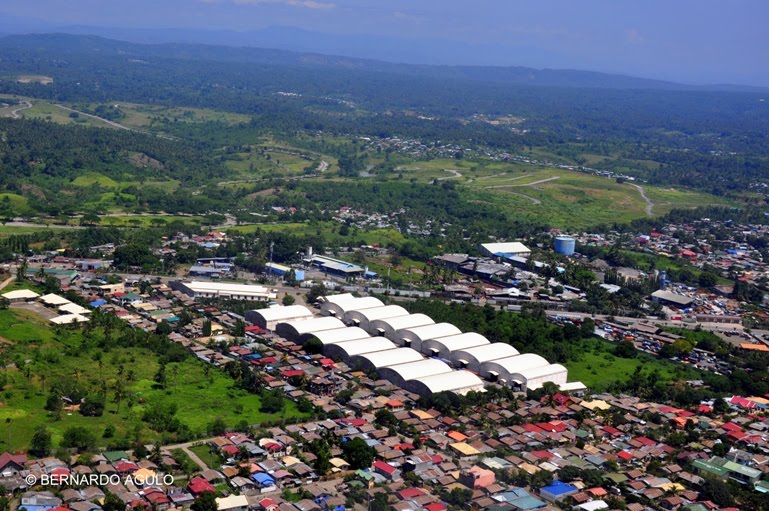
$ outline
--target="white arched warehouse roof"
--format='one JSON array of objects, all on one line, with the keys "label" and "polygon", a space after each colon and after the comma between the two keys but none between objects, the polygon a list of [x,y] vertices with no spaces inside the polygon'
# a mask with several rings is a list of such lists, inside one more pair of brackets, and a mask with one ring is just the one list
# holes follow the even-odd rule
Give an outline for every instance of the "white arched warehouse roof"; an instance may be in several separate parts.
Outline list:
[{"label": "white arched warehouse roof", "polygon": [[486,362],[481,365],[480,372],[482,376],[489,379],[493,379],[497,378],[501,381],[510,382],[510,375],[529,369],[547,366],[549,363],[545,358],[535,354],[528,353]]},{"label": "white arched warehouse roof", "polygon": [[450,358],[453,365],[466,368],[472,372],[479,373],[481,365],[485,362],[514,356],[520,354],[517,350],[509,344],[503,343],[493,343],[486,345],[481,345],[452,352]]},{"label": "white arched warehouse roof", "polygon": [[397,348],[391,350],[383,351],[353,356],[348,365],[353,368],[359,369],[365,371],[377,370],[384,367],[413,362],[425,359],[420,353],[410,348]]},{"label": "white arched warehouse roof", "polygon": [[349,360],[352,356],[395,349],[396,347],[392,342],[382,337],[368,337],[368,338],[353,340],[332,344],[324,345],[323,351],[325,355],[331,358],[345,361]]},{"label": "white arched warehouse roof", "polygon": [[396,385],[403,387],[408,380],[417,379],[444,373],[451,373],[455,372],[448,365],[441,361],[436,359],[423,359],[418,361],[390,366],[380,368],[378,371],[380,378],[387,380]]},{"label": "white arched warehouse roof", "polygon": [[395,335],[398,330],[405,328],[409,328],[427,325],[435,323],[432,319],[424,314],[418,313],[405,316],[401,316],[383,319],[372,320],[369,325],[369,332],[373,335],[382,335],[395,341]]},{"label": "white arched warehouse roof", "polygon": [[277,323],[286,321],[313,318],[313,313],[304,306],[300,305],[281,306],[279,305],[263,309],[250,310],[245,313],[245,319],[249,322],[262,328],[271,330],[274,329]]},{"label": "white arched warehouse roof", "polygon": [[386,305],[388,306],[370,308],[350,311],[346,312],[344,316],[344,323],[351,324],[360,327],[368,331],[370,322],[374,320],[408,315],[408,311],[399,305]]},{"label": "white arched warehouse roof", "polygon": [[426,325],[417,327],[400,329],[396,332],[394,342],[406,346],[410,345],[419,352],[419,346],[423,341],[436,338],[450,336],[462,333],[457,327],[449,323],[438,323],[436,324]]},{"label": "white arched warehouse roof", "polygon": [[449,359],[452,353],[459,350],[471,347],[490,344],[488,340],[483,336],[474,332],[471,332],[425,340],[420,343],[413,343],[419,345],[419,347],[411,346],[427,356],[437,356],[445,359]]},{"label": "white arched warehouse roof", "polygon": [[341,293],[343,294],[328,295],[319,297],[318,300],[321,303],[339,303],[346,300],[356,298],[352,293]]},{"label": "white arched warehouse roof", "polygon": [[339,318],[343,318],[345,314],[350,311],[360,310],[377,307],[383,307],[384,305],[380,300],[374,297],[360,297],[362,298],[351,297],[340,301],[336,303],[332,302],[326,302],[321,305],[321,314],[325,316],[335,316]]},{"label": "white arched warehouse roof", "polygon": [[339,319],[332,317],[320,317],[316,318],[281,322],[276,325],[276,333],[284,338],[294,342],[300,342],[300,338],[305,334],[311,334],[315,332],[334,329],[344,328],[345,326]]},{"label": "white arched warehouse roof", "polygon": [[324,330],[303,334],[300,340],[303,343],[314,337],[320,340],[323,345],[335,344],[352,340],[368,338],[370,337],[366,331],[356,327],[345,327],[329,330]]},{"label": "white arched warehouse roof", "polygon": [[535,368],[525,369],[510,375],[510,383],[521,386],[524,390],[535,390],[539,388],[546,382],[550,382],[559,385],[566,383],[568,372],[566,368],[559,364],[548,364],[550,365]]},{"label": "white arched warehouse roof", "polygon": [[477,375],[465,370],[457,370],[449,373],[443,373],[431,376],[407,381],[405,386],[406,390],[413,392],[422,396],[428,396],[434,393],[449,391],[459,394],[465,394],[471,391],[484,391],[484,383]]}]

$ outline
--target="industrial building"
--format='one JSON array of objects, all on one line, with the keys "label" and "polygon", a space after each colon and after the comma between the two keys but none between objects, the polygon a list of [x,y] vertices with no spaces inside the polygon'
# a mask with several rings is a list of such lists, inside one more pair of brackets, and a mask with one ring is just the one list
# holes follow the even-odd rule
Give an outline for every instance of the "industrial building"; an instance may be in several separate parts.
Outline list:
[{"label": "industrial building", "polygon": [[288,321],[278,323],[275,330],[278,335],[290,341],[301,344],[310,338],[314,336],[314,332],[344,328],[345,326],[342,321],[334,317],[328,317],[317,318]]},{"label": "industrial building", "polygon": [[402,388],[406,388],[406,382],[410,380],[420,379],[443,373],[456,373],[449,365],[437,359],[424,359],[413,362],[382,367],[378,371],[380,378],[384,379]]},{"label": "industrial building", "polygon": [[262,301],[269,301],[274,300],[278,297],[276,291],[263,286],[255,285],[248,285],[224,282],[191,281],[187,282],[183,281],[172,281],[168,284],[172,289],[183,293],[193,298],[216,299],[228,299]]},{"label": "industrial building", "polygon": [[313,318],[313,312],[301,305],[282,306],[277,305],[272,307],[247,311],[245,314],[246,321],[263,329],[274,331],[278,323]]},{"label": "industrial building", "polygon": [[490,361],[481,364],[479,375],[491,381],[497,381],[501,383],[510,383],[512,374],[528,369],[547,366],[549,362],[541,356],[534,354],[527,353]]},{"label": "industrial building", "polygon": [[382,307],[377,307],[358,310],[352,310],[345,313],[344,318],[344,322],[349,325],[358,326],[369,332],[369,325],[371,321],[379,319],[385,319],[393,317],[405,316],[409,314],[407,310],[398,305],[389,305]]},{"label": "industrial building", "polygon": [[444,373],[408,380],[405,385],[406,390],[413,392],[422,396],[428,396],[434,393],[448,391],[463,395],[471,391],[484,391],[484,383],[477,375],[465,370],[458,370],[448,373]]},{"label": "industrial building", "polygon": [[452,353],[456,351],[477,346],[490,344],[488,340],[483,336],[474,332],[462,333],[455,335],[430,339],[420,342],[413,343],[411,347],[427,356],[432,356],[446,359],[450,359]]},{"label": "industrial building", "polygon": [[488,243],[480,245],[481,251],[487,256],[508,258],[513,256],[528,257],[531,253],[530,249],[520,242],[503,242],[501,243]]},{"label": "industrial building", "polygon": [[461,332],[457,327],[449,323],[439,323],[410,328],[402,328],[395,333],[395,338],[392,340],[400,345],[412,347],[418,351],[421,343],[427,340],[441,337],[445,337],[460,334]]},{"label": "industrial building", "polygon": [[376,278],[378,274],[358,265],[342,260],[324,256],[310,254],[304,258],[304,262],[317,267],[322,271],[326,273],[346,278],[355,277]]},{"label": "industrial building", "polygon": [[392,342],[382,337],[368,337],[342,342],[324,344],[323,353],[330,358],[347,362],[352,356],[372,353],[395,349],[396,347]]},{"label": "industrial building", "polygon": [[554,249],[556,253],[567,256],[571,256],[575,253],[576,245],[576,241],[574,238],[567,236],[559,236],[554,239]]},{"label": "industrial building", "polygon": [[559,364],[549,364],[545,366],[522,369],[514,373],[510,373],[510,379],[508,383],[514,390],[518,390],[524,392],[528,390],[538,390],[545,382],[550,382],[560,386],[566,383],[568,371],[565,367]]},{"label": "industrial building", "polygon": [[482,364],[490,361],[512,357],[520,353],[511,345],[504,343],[492,343],[494,344],[481,345],[452,352],[450,356],[450,360],[455,367],[465,368],[470,371],[476,373],[480,373]]},{"label": "industrial building", "polygon": [[361,298],[351,297],[340,300],[336,302],[332,301],[326,301],[321,304],[321,314],[325,316],[334,316],[338,318],[343,319],[348,312],[378,307],[383,307],[384,305],[379,299],[372,297],[363,297]]},{"label": "industrial building", "polygon": [[695,300],[687,296],[681,295],[665,290],[658,290],[650,294],[654,302],[664,305],[671,305],[680,308],[687,308],[693,304]]},{"label": "industrial building", "polygon": [[291,267],[275,263],[269,262],[265,264],[265,272],[269,274],[280,276],[280,277],[284,277],[292,271],[294,272],[294,277],[297,282],[302,282],[305,278],[305,274],[303,270],[291,268]]},{"label": "industrial building", "polygon": [[402,329],[434,324],[434,321],[426,315],[417,313],[419,314],[411,314],[407,316],[401,316],[383,319],[374,320],[370,321],[368,330],[371,335],[377,335],[384,336],[391,340],[395,341],[397,331]]},{"label": "industrial building", "polygon": [[310,332],[303,334],[300,339],[301,343],[303,343],[312,338],[317,338],[324,346],[352,340],[362,339],[370,337],[367,332],[357,327],[345,327],[335,329]]},{"label": "industrial building", "polygon": [[353,356],[347,364],[351,367],[366,372],[373,371],[377,371],[381,368],[400,364],[404,364],[424,360],[424,357],[418,352],[410,348],[395,348],[395,349]]}]

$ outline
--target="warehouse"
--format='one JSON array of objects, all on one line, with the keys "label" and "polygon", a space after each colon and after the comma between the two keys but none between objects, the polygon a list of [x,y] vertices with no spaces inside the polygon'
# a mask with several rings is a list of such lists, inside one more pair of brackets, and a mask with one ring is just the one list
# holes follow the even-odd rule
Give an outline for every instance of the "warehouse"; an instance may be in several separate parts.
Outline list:
[{"label": "warehouse", "polygon": [[370,308],[359,310],[352,310],[344,314],[344,322],[349,325],[358,326],[370,332],[369,325],[371,321],[379,319],[385,319],[393,317],[405,316],[409,314],[407,310],[400,306],[396,305],[386,305],[388,306]]},{"label": "warehouse", "polygon": [[344,318],[347,312],[379,307],[383,307],[384,305],[379,299],[372,297],[363,297],[359,298],[353,297],[351,298],[346,298],[335,303],[334,301],[327,301],[321,304],[321,314],[325,316],[334,316],[341,319]]},{"label": "warehouse", "polygon": [[303,343],[313,338],[317,338],[324,346],[352,340],[363,339],[370,337],[367,332],[357,327],[345,327],[341,328],[311,332],[307,332],[300,337],[300,342]]},{"label": "warehouse", "polygon": [[473,332],[449,336],[426,340],[422,342],[414,342],[411,347],[427,356],[435,356],[445,359],[450,359],[452,353],[456,351],[477,346],[490,344],[488,340],[483,335]]},{"label": "warehouse", "polygon": [[396,349],[396,346],[390,341],[381,337],[368,337],[365,338],[324,345],[323,352],[327,357],[337,360],[347,361],[353,356]]},{"label": "warehouse", "polygon": [[450,357],[452,364],[456,367],[465,368],[474,373],[480,373],[482,364],[491,361],[510,357],[520,354],[515,348],[508,344],[504,343],[494,343],[487,345],[480,345],[475,347],[459,350],[452,352]]},{"label": "warehouse", "polygon": [[275,330],[278,335],[292,342],[301,343],[305,342],[309,337],[301,339],[308,335],[312,337],[314,332],[344,328],[345,326],[339,319],[332,317],[320,317],[316,318],[288,321],[278,323]]},{"label": "warehouse", "polygon": [[451,324],[447,323],[439,323],[437,324],[430,324],[422,326],[410,328],[402,328],[396,332],[393,341],[404,346],[410,346],[419,351],[419,346],[426,340],[460,334],[461,332],[458,328]]},{"label": "warehouse", "polygon": [[172,281],[168,284],[173,290],[181,292],[193,298],[229,299],[259,301],[269,301],[274,300],[278,297],[275,291],[263,286],[255,285],[248,285],[225,282],[192,281],[188,282],[182,281]]},{"label": "warehouse", "polygon": [[246,321],[263,329],[274,331],[278,323],[295,320],[308,319],[313,317],[312,312],[304,306],[300,305],[280,306],[279,305],[263,309],[250,310],[245,313],[245,317]]},{"label": "warehouse", "polygon": [[525,369],[519,371],[515,373],[511,373],[509,383],[512,388],[520,391],[535,390],[541,388],[545,382],[551,382],[559,386],[566,383],[567,377],[567,369],[563,366],[559,364],[548,364],[547,366]]},{"label": "warehouse", "polygon": [[422,378],[407,381],[405,386],[406,390],[413,392],[422,396],[428,396],[435,393],[449,391],[462,395],[472,391],[484,391],[484,383],[477,375],[465,370],[457,370],[449,373],[442,373]]},{"label": "warehouse", "polygon": [[485,255],[501,257],[507,258],[515,256],[524,257],[528,257],[531,253],[530,249],[521,243],[519,242],[504,242],[500,243],[493,243],[481,244],[481,250]]},{"label": "warehouse", "polygon": [[299,269],[291,268],[291,267],[275,263],[269,262],[265,264],[265,273],[270,274],[276,275],[281,277],[285,277],[293,271],[294,273],[294,281],[300,282],[304,280],[305,276],[304,271]]},{"label": "warehouse", "polygon": [[32,302],[41,295],[33,291],[26,289],[19,289],[17,290],[11,291],[3,294],[2,297],[6,299],[11,303],[26,302]]},{"label": "warehouse", "polygon": [[380,378],[384,379],[402,388],[406,388],[406,382],[410,380],[420,379],[443,373],[455,373],[448,364],[436,359],[423,359],[417,361],[380,368],[378,371]]},{"label": "warehouse", "polygon": [[386,337],[391,340],[395,340],[397,331],[404,328],[408,328],[434,324],[434,320],[423,314],[412,314],[407,316],[400,316],[391,318],[374,320],[370,322],[368,330],[371,335],[378,335]]},{"label": "warehouse", "polygon": [[353,356],[347,364],[351,367],[365,372],[376,371],[384,367],[392,366],[400,364],[404,364],[424,360],[424,357],[418,352],[410,348],[395,348],[395,349]]},{"label": "warehouse", "polygon": [[665,290],[658,290],[650,294],[654,302],[664,305],[671,305],[680,308],[686,308],[692,305],[695,300],[687,296],[681,295]]},{"label": "warehouse", "polygon": [[541,356],[534,354],[528,353],[486,362],[481,364],[479,374],[483,377],[491,381],[496,381],[509,384],[511,383],[511,375],[529,369],[548,366],[549,362]]}]

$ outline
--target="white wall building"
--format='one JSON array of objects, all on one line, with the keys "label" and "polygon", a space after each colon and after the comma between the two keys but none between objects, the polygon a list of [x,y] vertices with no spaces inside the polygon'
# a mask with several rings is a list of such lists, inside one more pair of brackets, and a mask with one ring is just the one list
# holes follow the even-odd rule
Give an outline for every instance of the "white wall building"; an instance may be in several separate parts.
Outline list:
[{"label": "white wall building", "polygon": [[456,351],[477,346],[490,344],[488,340],[483,336],[474,332],[468,332],[444,337],[440,337],[423,341],[416,341],[412,343],[412,347],[427,356],[436,356],[445,359],[450,359],[452,353]]},{"label": "white wall building", "polygon": [[484,383],[477,375],[465,370],[458,370],[447,373],[443,373],[407,381],[404,388],[421,396],[428,396],[434,393],[449,391],[462,395],[472,391],[484,391]]},{"label": "white wall building", "polygon": [[384,336],[395,342],[397,331],[401,329],[422,326],[430,324],[435,324],[433,320],[424,314],[417,313],[406,316],[402,316],[373,320],[369,324],[369,334]]},{"label": "white wall building", "polygon": [[247,311],[245,314],[246,321],[261,328],[274,331],[278,323],[295,320],[308,319],[313,318],[313,313],[307,307],[300,305],[295,305],[285,306],[277,305],[272,307]]},{"label": "white wall building", "polygon": [[332,317],[313,317],[313,318],[298,320],[281,322],[277,324],[275,330],[278,335],[293,342],[299,343],[303,343],[313,335],[313,332],[343,328],[346,326],[339,319]]},{"label": "white wall building", "polygon": [[413,362],[394,365],[380,368],[378,371],[380,378],[387,380],[396,385],[405,388],[408,380],[418,379],[444,373],[455,373],[449,365],[437,359],[423,359]]},{"label": "white wall building", "polygon": [[397,348],[390,350],[376,352],[353,356],[348,363],[350,367],[367,372],[370,371],[378,371],[380,368],[424,360],[424,357],[418,352],[410,348]]},{"label": "white wall building", "polygon": [[352,356],[372,353],[395,349],[396,347],[392,342],[382,337],[370,337],[337,343],[325,344],[323,350],[324,354],[330,358],[347,362]]},{"label": "white wall building", "polygon": [[450,360],[455,367],[464,368],[472,372],[479,374],[483,363],[494,360],[511,357],[520,354],[512,345],[504,343],[493,343],[486,345],[481,345],[469,348],[457,350],[451,353]]},{"label": "white wall building", "polygon": [[357,310],[352,310],[345,313],[344,318],[344,322],[349,325],[358,326],[371,333],[369,326],[372,320],[385,319],[395,317],[406,316],[409,314],[407,310],[400,306],[396,305],[388,305],[381,307],[376,307]]},{"label": "white wall building", "polygon": [[457,327],[449,323],[439,323],[410,328],[402,328],[396,332],[393,341],[403,346],[408,346],[412,347],[418,351],[421,343],[427,340],[432,339],[460,334],[461,332]]},{"label": "white wall building", "polygon": [[255,301],[270,301],[277,299],[277,293],[273,290],[263,286],[257,285],[247,285],[235,283],[223,282],[193,281],[173,281],[168,284],[173,289],[179,291],[193,298],[222,299],[250,300]]}]

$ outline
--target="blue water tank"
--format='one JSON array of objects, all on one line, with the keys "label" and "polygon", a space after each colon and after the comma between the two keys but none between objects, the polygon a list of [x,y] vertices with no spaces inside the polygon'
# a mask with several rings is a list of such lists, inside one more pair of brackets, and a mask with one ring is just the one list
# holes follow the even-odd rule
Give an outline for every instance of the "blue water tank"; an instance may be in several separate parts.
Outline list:
[{"label": "blue water tank", "polygon": [[560,236],[555,238],[554,243],[554,248],[555,252],[562,255],[569,256],[573,255],[575,251],[575,247],[576,243],[575,239],[567,236]]}]

